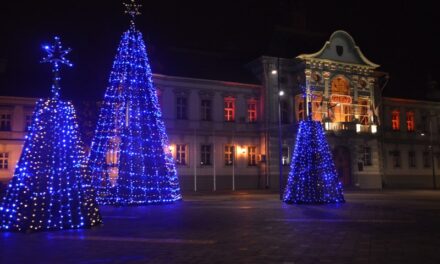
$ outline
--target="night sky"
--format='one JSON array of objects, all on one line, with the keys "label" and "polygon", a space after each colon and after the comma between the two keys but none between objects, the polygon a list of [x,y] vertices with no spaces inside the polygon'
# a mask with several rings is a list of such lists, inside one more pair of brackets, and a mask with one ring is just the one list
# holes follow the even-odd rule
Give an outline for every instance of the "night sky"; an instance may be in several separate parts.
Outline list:
[{"label": "night sky", "polygon": [[[390,73],[390,81],[384,92],[386,96],[413,98],[422,98],[427,90],[429,80],[440,81],[440,27],[438,10],[434,5],[413,1],[393,1],[389,3],[366,1],[296,1],[278,0],[261,2],[257,1],[140,1],[142,15],[136,19],[137,26],[144,34],[153,72],[179,76],[256,83],[257,81],[243,65],[262,55],[278,56],[292,58],[302,53],[310,53],[318,51],[334,30],[343,29],[351,34],[367,58],[381,66],[380,70]],[[38,63],[44,55],[40,45],[50,43],[54,35],[59,35],[65,45],[74,49],[68,58],[76,65],[70,70],[63,69],[62,92],[64,98],[79,100],[98,100],[103,97],[114,56],[122,33],[128,28],[129,19],[123,12],[122,1],[101,1],[66,0],[62,1],[9,1],[0,7],[0,95],[44,97],[49,95],[51,80],[50,65]]]}]

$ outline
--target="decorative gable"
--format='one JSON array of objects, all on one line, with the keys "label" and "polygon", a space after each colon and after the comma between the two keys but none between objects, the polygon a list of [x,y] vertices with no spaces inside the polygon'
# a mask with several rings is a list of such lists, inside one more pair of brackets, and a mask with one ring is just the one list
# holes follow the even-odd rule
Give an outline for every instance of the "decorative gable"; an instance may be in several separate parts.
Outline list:
[{"label": "decorative gable", "polygon": [[315,59],[336,62],[366,66],[373,68],[380,67],[376,64],[367,59],[363,54],[360,49],[355,43],[353,39],[347,32],[340,30],[333,32],[330,38],[325,44],[321,50],[315,53],[311,54],[304,54],[297,56],[297,58],[305,60]]}]

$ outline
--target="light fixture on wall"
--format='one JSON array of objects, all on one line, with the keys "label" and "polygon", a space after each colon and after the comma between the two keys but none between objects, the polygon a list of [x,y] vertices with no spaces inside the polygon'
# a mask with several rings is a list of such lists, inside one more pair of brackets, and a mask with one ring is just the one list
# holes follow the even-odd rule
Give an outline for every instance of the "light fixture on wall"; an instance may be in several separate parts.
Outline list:
[{"label": "light fixture on wall", "polygon": [[361,124],[357,123],[356,126],[356,132],[359,133],[361,132]]},{"label": "light fixture on wall", "polygon": [[376,134],[377,132],[377,125],[376,124],[372,124],[371,127],[371,132],[372,134]]},{"label": "light fixture on wall", "polygon": [[246,153],[246,149],[245,146],[241,146],[241,153],[244,154]]}]

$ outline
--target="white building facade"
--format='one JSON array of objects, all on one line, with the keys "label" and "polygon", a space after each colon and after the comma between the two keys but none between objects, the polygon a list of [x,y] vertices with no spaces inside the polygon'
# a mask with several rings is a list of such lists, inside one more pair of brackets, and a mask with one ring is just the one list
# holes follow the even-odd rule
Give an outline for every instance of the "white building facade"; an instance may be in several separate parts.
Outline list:
[{"label": "white building facade", "polygon": [[[327,132],[327,137],[332,148],[336,167],[341,181],[347,187],[374,189],[388,187],[429,188],[433,186],[435,170],[440,168],[437,137],[440,132],[440,120],[436,115],[440,110],[440,103],[381,97],[387,78],[386,74],[377,70],[380,66],[373,63],[365,57],[350,35],[344,31],[335,31],[319,52],[311,54],[303,54],[291,59],[268,57],[261,57],[248,64],[247,68],[254,74],[261,84],[253,84],[170,76],[155,74],[153,78],[156,85],[172,153],[175,158],[182,189],[188,191],[202,191],[256,189],[268,188],[278,190],[281,179],[283,187],[287,178],[298,122],[308,115],[303,91],[304,87],[311,87],[313,91],[311,98],[312,119],[321,121]],[[20,153],[26,131],[26,122],[30,121],[35,99],[29,98],[0,97],[0,180],[4,182],[11,178]],[[280,178],[280,163],[283,172]]]}]

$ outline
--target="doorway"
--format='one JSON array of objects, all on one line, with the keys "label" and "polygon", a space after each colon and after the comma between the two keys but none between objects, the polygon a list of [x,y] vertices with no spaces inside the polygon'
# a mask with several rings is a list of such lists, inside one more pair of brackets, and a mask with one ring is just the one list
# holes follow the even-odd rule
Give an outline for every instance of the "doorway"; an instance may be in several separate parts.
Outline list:
[{"label": "doorway", "polygon": [[334,149],[333,154],[333,156],[336,170],[339,179],[341,183],[345,186],[350,186],[351,184],[351,166],[350,151],[347,147],[343,146],[338,146]]}]

